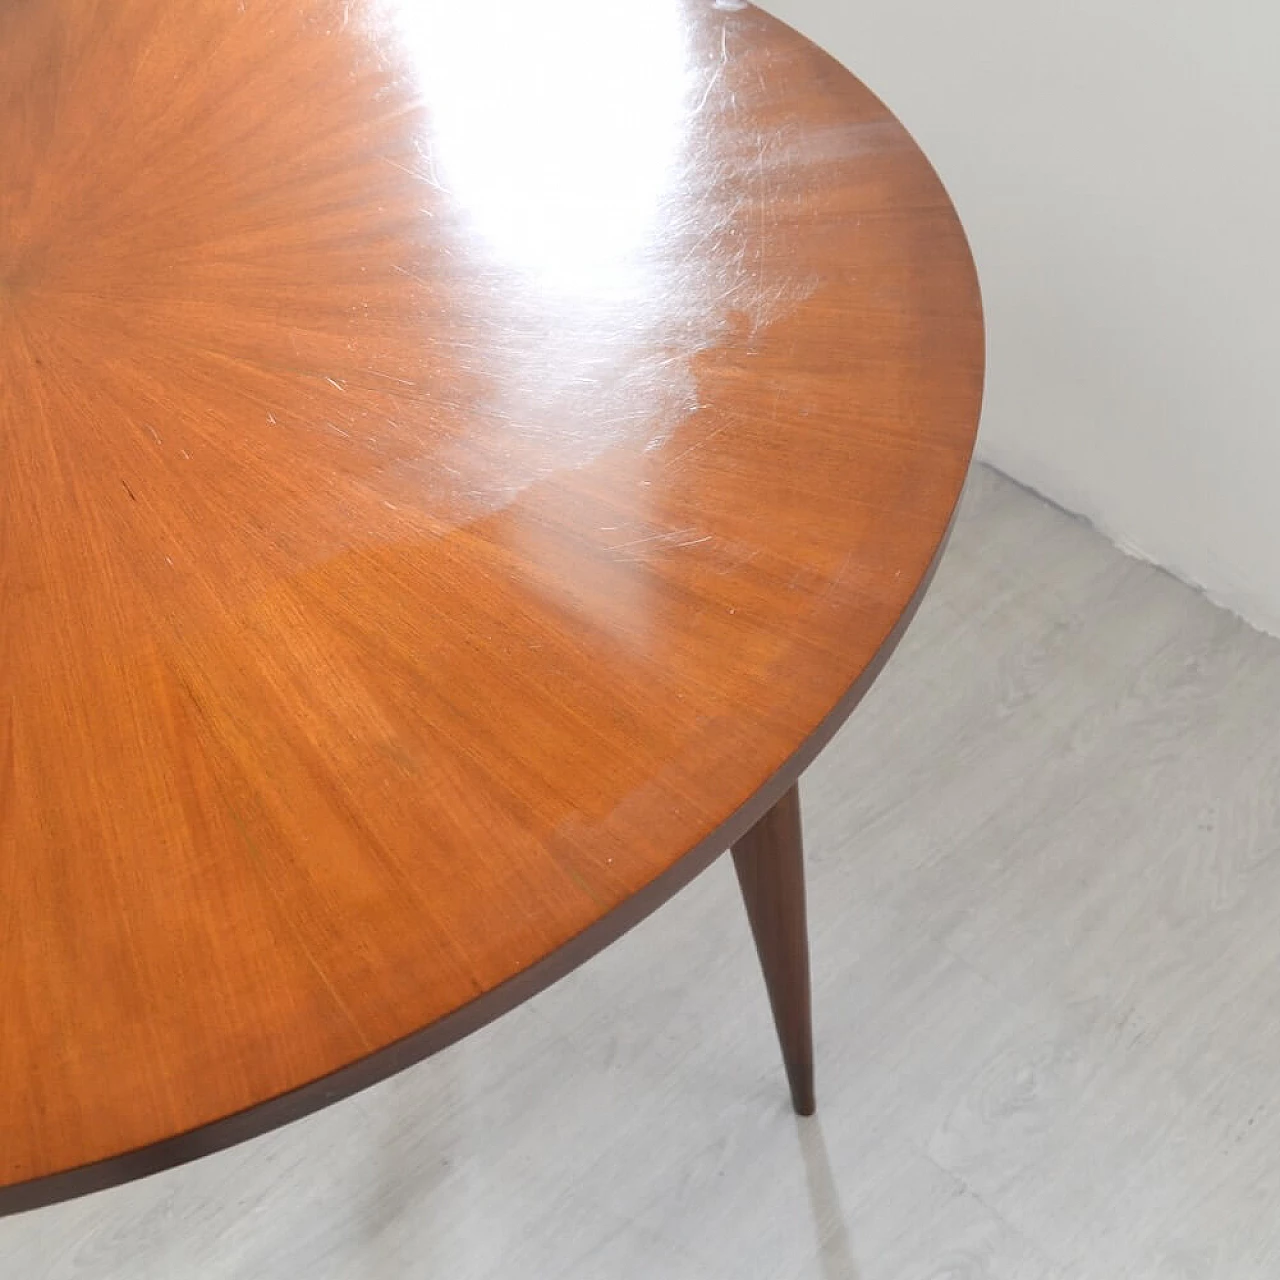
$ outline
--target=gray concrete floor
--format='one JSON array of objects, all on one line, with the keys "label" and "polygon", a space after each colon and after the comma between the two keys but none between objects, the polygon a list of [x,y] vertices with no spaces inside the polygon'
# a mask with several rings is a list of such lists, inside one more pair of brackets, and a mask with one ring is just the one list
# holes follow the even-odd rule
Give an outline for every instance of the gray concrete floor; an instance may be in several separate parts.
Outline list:
[{"label": "gray concrete floor", "polygon": [[900,654],[805,780],[819,1067],[819,1117],[802,1123],[791,1116],[758,973],[727,859],[585,969],[473,1038],[375,1089],[278,1133],[144,1182],[0,1222],[0,1278],[374,1280],[394,1278],[952,1280],[1252,1279],[1280,1274],[1280,647],[1002,478],[977,469],[947,561]]}]

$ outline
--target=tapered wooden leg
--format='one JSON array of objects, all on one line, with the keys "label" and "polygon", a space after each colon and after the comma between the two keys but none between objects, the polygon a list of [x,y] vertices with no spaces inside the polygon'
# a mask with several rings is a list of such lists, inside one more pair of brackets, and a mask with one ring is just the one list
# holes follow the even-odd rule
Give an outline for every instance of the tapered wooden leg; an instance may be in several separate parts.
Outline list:
[{"label": "tapered wooden leg", "polygon": [[762,968],[781,1046],[795,1112],[809,1116],[815,1109],[810,985],[801,820],[798,790],[793,785],[732,849],[733,859]]}]

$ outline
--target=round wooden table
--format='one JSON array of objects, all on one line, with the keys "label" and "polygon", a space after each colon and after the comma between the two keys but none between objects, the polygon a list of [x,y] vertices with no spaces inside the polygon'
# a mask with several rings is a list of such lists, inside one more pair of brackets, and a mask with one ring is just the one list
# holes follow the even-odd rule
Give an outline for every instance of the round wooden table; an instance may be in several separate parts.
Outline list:
[{"label": "round wooden table", "polygon": [[13,0],[0,13],[0,1212],[47,1203],[179,1162],[289,1120],[417,1061],[528,997],[620,934],[732,845],[799,1111],[814,1105],[797,777],[866,689],[904,628],[939,557],[969,459],[981,398],[983,347],[978,289],[962,229],[933,170],[889,112],[847,72],[788,28],[735,0],[517,0],[509,5],[346,0]]}]

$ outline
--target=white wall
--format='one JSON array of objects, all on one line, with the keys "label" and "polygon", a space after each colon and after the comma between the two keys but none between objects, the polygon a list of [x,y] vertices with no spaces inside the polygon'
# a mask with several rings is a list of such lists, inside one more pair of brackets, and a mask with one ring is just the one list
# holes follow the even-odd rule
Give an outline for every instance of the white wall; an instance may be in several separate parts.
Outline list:
[{"label": "white wall", "polygon": [[1280,6],[1269,0],[765,0],[765,6],[828,49],[879,94],[910,128],[946,181],[970,235],[983,284],[989,341],[988,391],[979,452],[995,465],[1097,524],[1125,548],[1158,562],[1267,630],[1280,634]]}]

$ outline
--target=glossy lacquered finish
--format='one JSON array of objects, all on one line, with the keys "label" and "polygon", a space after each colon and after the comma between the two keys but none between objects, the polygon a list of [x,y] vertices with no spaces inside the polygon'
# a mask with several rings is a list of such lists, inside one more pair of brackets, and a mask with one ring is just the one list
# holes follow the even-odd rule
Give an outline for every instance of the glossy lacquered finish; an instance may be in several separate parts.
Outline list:
[{"label": "glossy lacquered finish", "polygon": [[935,559],[965,472],[979,408],[983,343],[977,289],[962,230],[931,168],[878,100],[797,34],[737,3],[360,4],[355,0],[20,0],[0,6],[0,1182],[0,1209],[64,1195],[229,1141],[394,1069],[521,999],[635,919],[764,814],[869,680]]}]

